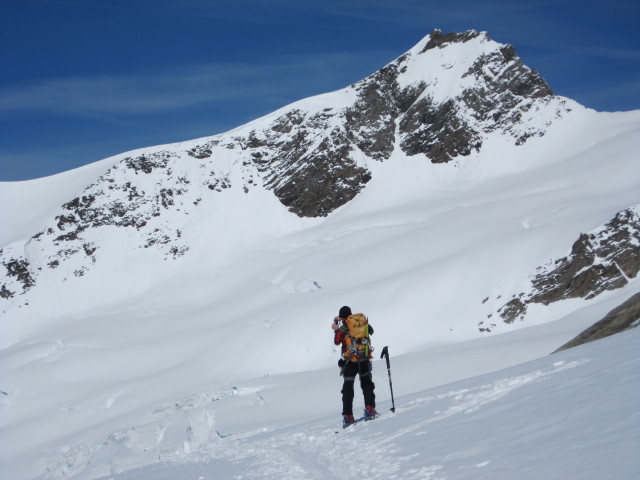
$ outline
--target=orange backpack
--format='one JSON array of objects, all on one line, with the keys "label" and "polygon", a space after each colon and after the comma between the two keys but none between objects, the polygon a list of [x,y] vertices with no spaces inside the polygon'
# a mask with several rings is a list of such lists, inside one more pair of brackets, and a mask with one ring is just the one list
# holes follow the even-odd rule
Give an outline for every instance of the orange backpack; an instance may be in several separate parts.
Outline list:
[{"label": "orange backpack", "polygon": [[371,353],[373,349],[370,343],[369,335],[368,320],[364,314],[360,313],[356,313],[349,316],[345,321],[348,331],[345,336],[345,343],[346,349],[343,354],[346,360],[353,362],[357,362],[371,358]]}]

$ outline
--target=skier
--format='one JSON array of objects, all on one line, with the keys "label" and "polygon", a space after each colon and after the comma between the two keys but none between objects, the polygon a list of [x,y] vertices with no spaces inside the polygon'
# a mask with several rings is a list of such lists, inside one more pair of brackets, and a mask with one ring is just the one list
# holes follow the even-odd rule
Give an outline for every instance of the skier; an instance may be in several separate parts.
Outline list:
[{"label": "skier", "polygon": [[343,424],[344,428],[356,423],[353,413],[354,385],[356,374],[359,376],[365,404],[364,420],[369,420],[377,416],[375,405],[374,383],[372,379],[371,350],[368,337],[373,333],[373,328],[368,322],[366,317],[362,314],[352,314],[350,307],[344,305],[339,311],[339,316],[335,317],[332,326],[334,333],[334,345],[342,345],[342,357],[339,362],[344,381],[342,389],[343,415]]}]

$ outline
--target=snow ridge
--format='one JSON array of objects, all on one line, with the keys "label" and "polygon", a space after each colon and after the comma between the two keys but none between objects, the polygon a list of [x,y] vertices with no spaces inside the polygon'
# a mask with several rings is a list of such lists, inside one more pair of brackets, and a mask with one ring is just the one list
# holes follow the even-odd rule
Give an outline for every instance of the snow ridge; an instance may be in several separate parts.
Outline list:
[{"label": "snow ridge", "polygon": [[136,155],[122,155],[103,175],[61,206],[56,215],[27,241],[5,246],[0,252],[0,261],[7,270],[0,287],[0,303],[5,313],[11,304],[24,308],[28,302],[25,294],[35,286],[44,269],[60,269],[64,271],[54,282],[66,281],[70,276],[81,277],[90,270],[100,256],[102,231],[120,227],[130,231],[117,236],[130,238],[131,248],[155,248],[162,259],[181,257],[191,248],[182,237],[183,216],[192,214],[204,199],[225,189],[239,188],[246,193],[256,187],[273,191],[282,204],[301,217],[325,216],[356,197],[373,176],[368,162],[387,160],[398,147],[407,156],[421,155],[438,164],[479,151],[488,134],[500,133],[522,146],[531,136],[542,136],[551,124],[569,110],[566,100],[554,96],[544,80],[520,61],[512,47],[491,41],[486,33],[443,34],[436,29],[420,43],[421,51],[414,48],[376,73],[342,91],[303,100],[226,134],[194,142],[185,150],[183,144],[147,149]]}]

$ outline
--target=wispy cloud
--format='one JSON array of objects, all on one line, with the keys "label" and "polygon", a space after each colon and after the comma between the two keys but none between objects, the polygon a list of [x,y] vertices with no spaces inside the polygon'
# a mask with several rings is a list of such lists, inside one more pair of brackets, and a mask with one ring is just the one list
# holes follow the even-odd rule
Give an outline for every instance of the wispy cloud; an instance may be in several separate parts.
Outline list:
[{"label": "wispy cloud", "polygon": [[591,47],[587,48],[577,48],[572,51],[575,53],[587,57],[595,57],[612,60],[619,60],[627,62],[640,63],[640,50],[636,49],[628,48],[598,47]]},{"label": "wispy cloud", "polygon": [[356,20],[373,21],[392,24],[403,24],[414,27],[422,21],[434,27],[440,27],[439,23],[463,22],[469,24],[471,28],[484,18],[501,19],[508,18],[513,19],[520,15],[524,15],[550,7],[556,7],[561,4],[580,4],[581,0],[538,0],[534,2],[515,2],[511,0],[488,0],[481,2],[474,0],[450,0],[446,2],[426,2],[422,0],[400,0],[392,2],[385,0],[369,0],[365,2],[346,2],[339,0],[331,0],[323,2],[318,2],[315,7],[308,6],[309,9],[315,8],[319,11],[352,18]]},{"label": "wispy cloud", "polygon": [[[323,54],[271,57],[260,64],[218,63],[164,67],[144,74],[92,76],[58,78],[22,86],[0,88],[0,118],[4,125],[0,132],[0,162],[3,166],[0,176],[3,180],[22,180],[52,174],[131,149],[211,135],[226,131],[296,100],[312,95],[343,87],[360,79],[353,77],[355,71],[360,71],[362,78],[381,66],[370,56],[336,52]],[[373,58],[392,58],[396,52],[374,51]]]},{"label": "wispy cloud", "polygon": [[633,80],[612,84],[603,85],[597,84],[586,84],[576,88],[572,96],[581,103],[597,110],[602,111],[628,111],[634,107],[629,107],[630,99],[636,99],[640,90],[640,80]]},{"label": "wispy cloud", "polygon": [[[134,75],[117,75],[57,78],[31,85],[0,89],[0,114],[20,112],[45,112],[71,115],[120,114],[133,115],[160,112],[237,99],[247,100],[268,97],[290,97],[292,92],[300,91],[300,95],[307,95],[306,91],[318,89],[315,93],[322,93],[328,76],[352,66],[358,59],[355,55],[347,53],[332,53],[312,56],[281,57],[263,65],[248,65],[240,63],[228,63],[174,66],[167,70]],[[336,84],[334,88],[340,88],[343,84]]]}]

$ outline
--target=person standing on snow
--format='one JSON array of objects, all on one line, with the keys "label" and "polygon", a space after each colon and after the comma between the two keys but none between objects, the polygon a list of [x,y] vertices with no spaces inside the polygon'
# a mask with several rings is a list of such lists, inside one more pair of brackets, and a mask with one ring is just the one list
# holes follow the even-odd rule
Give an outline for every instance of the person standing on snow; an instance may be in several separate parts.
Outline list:
[{"label": "person standing on snow", "polygon": [[373,328],[368,322],[367,317],[360,313],[353,315],[349,306],[343,306],[339,311],[339,316],[335,317],[332,326],[334,333],[334,344],[342,346],[342,357],[339,363],[344,380],[342,389],[343,417],[343,428],[356,423],[353,414],[354,384],[356,375],[360,376],[360,383],[364,398],[365,406],[364,419],[369,420],[378,415],[375,409],[375,385],[372,379],[371,347],[368,337],[373,334]]}]

